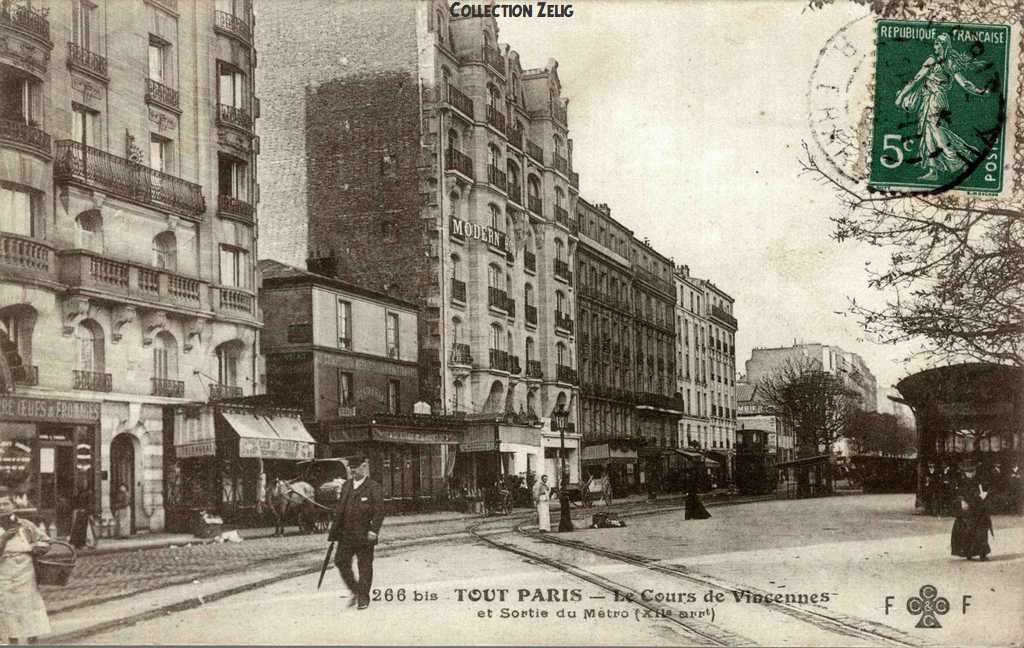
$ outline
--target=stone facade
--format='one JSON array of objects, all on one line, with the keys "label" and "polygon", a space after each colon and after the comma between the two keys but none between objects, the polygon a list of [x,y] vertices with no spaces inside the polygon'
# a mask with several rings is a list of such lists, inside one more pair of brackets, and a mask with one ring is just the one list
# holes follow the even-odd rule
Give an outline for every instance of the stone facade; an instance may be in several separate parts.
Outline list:
[{"label": "stone facade", "polygon": [[817,343],[806,343],[785,347],[753,349],[751,358],[746,361],[746,381],[752,384],[756,384],[789,362],[807,362],[828,373],[842,378],[846,386],[857,394],[860,400],[858,406],[867,411],[877,411],[877,380],[864,361],[858,354],[846,351],[836,346]]},{"label": "stone facade", "polygon": [[163,529],[163,454],[165,409],[184,402],[260,392],[256,343],[261,321],[256,302],[256,152],[252,121],[259,108],[250,83],[255,62],[249,11],[242,4],[149,0],[124,7],[108,0],[14,3],[17,21],[0,20],[3,40],[29,37],[40,56],[30,62],[8,50],[0,51],[0,95],[17,92],[19,101],[2,101],[0,140],[0,204],[16,207],[0,221],[0,320],[5,338],[16,346],[22,369],[15,392],[40,399],[86,400],[101,403],[100,435],[95,454],[93,507],[109,519],[112,493],[122,480],[130,490],[135,530]]}]

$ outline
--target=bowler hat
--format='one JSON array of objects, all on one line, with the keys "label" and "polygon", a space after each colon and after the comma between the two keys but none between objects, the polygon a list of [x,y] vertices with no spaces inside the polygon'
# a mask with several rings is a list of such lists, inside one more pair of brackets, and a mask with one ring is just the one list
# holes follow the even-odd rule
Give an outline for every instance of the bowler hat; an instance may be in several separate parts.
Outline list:
[{"label": "bowler hat", "polygon": [[975,460],[968,458],[961,461],[961,470],[965,471],[977,471],[977,464]]}]

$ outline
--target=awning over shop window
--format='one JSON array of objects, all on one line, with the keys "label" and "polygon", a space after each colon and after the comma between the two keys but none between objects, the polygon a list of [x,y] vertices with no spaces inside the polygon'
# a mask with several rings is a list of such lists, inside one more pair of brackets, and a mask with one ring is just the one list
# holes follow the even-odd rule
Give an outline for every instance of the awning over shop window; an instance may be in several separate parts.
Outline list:
[{"label": "awning over shop window", "polygon": [[285,459],[289,460],[312,459],[315,453],[315,441],[305,429],[300,420],[284,416],[276,416],[266,417],[252,413],[222,412],[223,418],[239,437],[239,458]]},{"label": "awning over shop window", "polygon": [[721,463],[715,460],[705,456],[704,461],[704,466],[711,468],[716,468],[721,466]]},{"label": "awning over shop window", "polygon": [[682,456],[689,461],[697,463],[704,461],[704,457],[701,453],[695,451],[678,448],[674,450],[678,454]]}]

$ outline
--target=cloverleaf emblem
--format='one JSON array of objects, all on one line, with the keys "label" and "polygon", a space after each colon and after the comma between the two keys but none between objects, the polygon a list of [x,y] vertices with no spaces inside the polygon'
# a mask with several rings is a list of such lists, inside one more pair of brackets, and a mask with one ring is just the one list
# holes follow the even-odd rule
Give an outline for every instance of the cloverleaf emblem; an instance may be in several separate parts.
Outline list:
[{"label": "cloverleaf emblem", "polygon": [[946,615],[951,607],[947,598],[938,596],[937,588],[932,585],[924,585],[919,591],[919,596],[910,597],[907,602],[907,611],[913,615],[922,615],[915,627],[920,628],[941,628],[937,615]]}]

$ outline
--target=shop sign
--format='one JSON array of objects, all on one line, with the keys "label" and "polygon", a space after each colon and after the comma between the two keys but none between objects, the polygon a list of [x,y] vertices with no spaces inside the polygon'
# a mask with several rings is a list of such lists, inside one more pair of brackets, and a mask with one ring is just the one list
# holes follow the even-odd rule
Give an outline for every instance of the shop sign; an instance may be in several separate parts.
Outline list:
[{"label": "shop sign", "polygon": [[497,451],[499,446],[497,441],[476,441],[460,444],[458,449],[462,452],[480,452]]},{"label": "shop sign", "polygon": [[41,399],[33,398],[9,396],[0,396],[0,419],[10,419],[28,421],[64,423],[98,423],[100,419],[100,403],[83,401]]},{"label": "shop sign", "polygon": [[397,443],[422,444],[454,444],[458,443],[457,434],[450,432],[439,431],[431,432],[425,432],[401,429],[387,429],[373,428],[373,439],[379,441]]},{"label": "shop sign", "polygon": [[175,446],[175,451],[176,455],[179,459],[184,458],[207,456],[212,456],[216,454],[216,445],[214,440],[205,442]]},{"label": "shop sign", "polygon": [[490,227],[472,223],[468,223],[455,217],[451,217],[451,230],[454,235],[460,237],[466,237],[483,241],[487,244],[507,251],[511,251],[508,246],[508,238],[506,234]]},{"label": "shop sign", "polygon": [[297,441],[281,439],[255,438],[246,437],[239,440],[239,458],[287,459],[312,459],[314,455],[314,444]]}]

